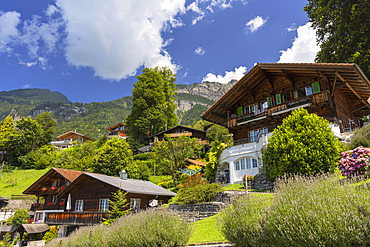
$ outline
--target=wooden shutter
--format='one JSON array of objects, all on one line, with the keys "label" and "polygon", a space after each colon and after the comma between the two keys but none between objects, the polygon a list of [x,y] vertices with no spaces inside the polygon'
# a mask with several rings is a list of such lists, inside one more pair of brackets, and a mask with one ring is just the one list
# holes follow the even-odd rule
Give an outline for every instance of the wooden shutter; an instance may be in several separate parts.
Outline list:
[{"label": "wooden shutter", "polygon": [[237,110],[238,116],[244,115],[243,114],[243,107],[238,107]]},{"label": "wooden shutter", "polygon": [[298,98],[298,92],[299,91],[295,90],[293,92],[293,98]]},{"label": "wooden shutter", "polygon": [[312,90],[313,94],[321,92],[320,91],[320,85],[319,81],[312,83]]},{"label": "wooden shutter", "polygon": [[270,107],[274,104],[273,103],[272,97],[267,97],[267,103],[268,107]]},{"label": "wooden shutter", "polygon": [[276,103],[277,105],[281,104],[281,94],[276,94],[275,97]]}]

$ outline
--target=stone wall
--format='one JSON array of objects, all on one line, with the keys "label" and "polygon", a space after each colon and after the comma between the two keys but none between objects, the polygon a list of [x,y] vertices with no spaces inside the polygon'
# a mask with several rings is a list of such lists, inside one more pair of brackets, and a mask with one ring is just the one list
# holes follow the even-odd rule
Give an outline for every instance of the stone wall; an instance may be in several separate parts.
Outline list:
[{"label": "stone wall", "polygon": [[169,205],[169,209],[176,211],[182,216],[188,220],[188,221],[193,222],[207,218],[216,214],[220,211],[224,204],[225,203],[219,202],[209,202],[207,203],[191,204],[187,204],[180,206],[175,204],[171,204]]},{"label": "stone wall", "polygon": [[234,190],[236,191],[229,190],[231,191],[226,191],[218,192],[217,196],[215,197],[215,201],[218,202],[227,203],[227,204],[232,202],[234,200],[247,194],[247,192],[245,191],[240,191]]},{"label": "stone wall", "polygon": [[254,189],[263,190],[269,190],[269,191],[273,190],[273,182],[269,181],[265,176],[264,173],[260,173],[254,176]]}]

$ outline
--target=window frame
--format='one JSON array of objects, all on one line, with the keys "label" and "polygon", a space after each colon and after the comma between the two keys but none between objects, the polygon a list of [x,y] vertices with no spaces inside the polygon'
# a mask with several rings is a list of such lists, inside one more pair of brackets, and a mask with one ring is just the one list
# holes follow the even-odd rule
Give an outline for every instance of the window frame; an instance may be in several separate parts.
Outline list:
[{"label": "window frame", "polygon": [[[99,212],[107,212],[109,209],[109,199],[107,198],[102,198],[100,199],[99,200]],[[104,202],[106,203],[101,203]],[[102,206],[103,204],[103,208]]]},{"label": "window frame", "polygon": [[[133,210],[140,210],[141,199],[139,198],[130,198],[130,209]],[[137,203],[134,202],[138,202],[136,201],[140,202],[138,203],[138,207],[137,208]],[[136,207],[133,207],[134,206]]]},{"label": "window frame", "polygon": [[78,212],[83,212],[84,201],[83,199],[79,199],[75,201],[75,211]]},{"label": "window frame", "polygon": [[252,159],[252,168],[258,168],[258,160],[253,158]]},{"label": "window frame", "polygon": [[[255,112],[258,111],[258,103],[254,103],[256,104],[252,104],[244,107],[244,113],[246,114],[250,114]],[[254,110],[252,111],[251,109],[253,108]],[[248,112],[247,110],[248,108]]]},{"label": "window frame", "polygon": [[246,166],[247,170],[250,169],[251,169],[251,163],[250,158],[246,158],[247,162],[246,161]]}]

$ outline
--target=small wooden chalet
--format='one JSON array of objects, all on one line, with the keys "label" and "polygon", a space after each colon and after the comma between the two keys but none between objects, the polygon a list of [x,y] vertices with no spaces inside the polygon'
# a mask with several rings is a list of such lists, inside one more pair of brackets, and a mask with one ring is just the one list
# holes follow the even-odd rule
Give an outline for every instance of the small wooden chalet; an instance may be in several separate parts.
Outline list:
[{"label": "small wooden chalet", "polygon": [[[169,199],[177,194],[147,181],[128,179],[126,173],[122,172],[119,177],[115,177],[99,174],[66,170],[65,173],[71,172],[71,174],[75,174],[79,173],[79,176],[74,178],[73,181],[62,189],[57,188],[55,198],[55,202],[52,206],[57,208],[57,210],[43,210],[43,222],[50,225],[60,225],[59,230],[60,236],[66,236],[72,228],[85,225],[99,224],[104,218],[108,218],[109,200],[113,200],[112,193],[120,189],[127,192],[127,196],[128,208],[135,210],[145,210],[153,199],[159,204],[168,203]],[[44,185],[43,181],[50,176],[49,181],[55,181],[54,170],[58,168],[53,168],[23,193],[33,194],[40,194]],[[47,197],[44,202],[49,202],[51,197]],[[37,215],[38,211],[36,212],[35,220],[39,219]]]},{"label": "small wooden chalet", "polygon": [[227,149],[221,154],[219,161],[221,166],[215,176],[220,176],[230,177],[230,183],[241,181],[245,174],[256,175],[261,164],[261,151],[267,142],[267,137],[271,135],[274,128],[281,124],[283,119],[293,110],[300,108],[305,108],[310,112],[321,116],[329,121],[334,132],[338,136],[347,131],[351,131],[362,126],[361,116],[370,114],[369,98],[370,94],[370,83],[368,79],[358,66],[354,64],[297,63],[293,64],[275,63],[260,63],[255,66],[212,106],[202,115],[203,119],[229,128],[229,132],[234,135],[234,146]]},{"label": "small wooden chalet", "polygon": [[57,197],[59,193],[66,188],[78,177],[84,172],[58,168],[52,168],[29,187],[22,194],[28,194],[37,196],[37,203],[33,204],[32,208],[35,212],[34,221],[38,221],[39,220],[44,221],[46,213],[55,212],[63,212],[64,210],[65,201],[64,198]]},{"label": "small wooden chalet", "polygon": [[117,138],[121,138],[126,139],[127,137],[127,133],[126,126],[124,126],[123,122],[119,122],[106,128],[109,132],[107,135],[107,139],[109,140],[116,137]]},{"label": "small wooden chalet", "polygon": [[157,142],[161,141],[166,140],[166,135],[172,138],[175,138],[181,136],[187,136],[193,138],[197,138],[199,141],[199,143],[204,145],[208,143],[206,139],[206,132],[201,130],[195,129],[188,127],[180,125],[174,127],[158,133],[150,137],[149,137],[151,141],[151,146],[155,146]]},{"label": "small wooden chalet", "polygon": [[61,135],[57,136],[58,140],[59,141],[53,141],[49,144],[53,145],[59,149],[63,149],[71,147],[74,143],[84,144],[84,143],[88,141],[94,141],[92,142],[96,141],[84,135],[74,131],[69,131]]}]

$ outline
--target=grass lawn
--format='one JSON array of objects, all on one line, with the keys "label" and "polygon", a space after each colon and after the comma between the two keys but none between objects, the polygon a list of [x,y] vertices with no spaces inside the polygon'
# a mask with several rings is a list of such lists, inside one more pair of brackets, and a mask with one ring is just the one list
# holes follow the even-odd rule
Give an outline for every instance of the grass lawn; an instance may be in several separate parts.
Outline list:
[{"label": "grass lawn", "polygon": [[194,223],[195,229],[188,243],[189,244],[203,243],[218,242],[227,242],[226,237],[225,239],[219,231],[218,231],[216,219],[217,215],[215,215],[208,218],[198,221]]},{"label": "grass lawn", "polygon": [[[164,181],[166,180],[170,180],[172,179],[171,175],[164,175],[160,176],[155,176],[155,184],[159,184],[159,183]],[[149,181],[153,183],[154,183],[154,176],[150,176]]]},{"label": "grass lawn", "polygon": [[[3,172],[0,182],[0,196],[10,199],[11,195],[22,195],[22,192],[35,182],[38,179],[47,172],[50,168],[46,168],[48,169],[38,170],[31,169],[27,170],[16,170],[8,172]],[[15,182],[15,186],[10,186],[8,182],[12,180]]]}]

